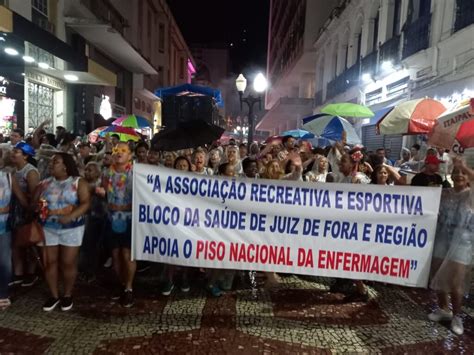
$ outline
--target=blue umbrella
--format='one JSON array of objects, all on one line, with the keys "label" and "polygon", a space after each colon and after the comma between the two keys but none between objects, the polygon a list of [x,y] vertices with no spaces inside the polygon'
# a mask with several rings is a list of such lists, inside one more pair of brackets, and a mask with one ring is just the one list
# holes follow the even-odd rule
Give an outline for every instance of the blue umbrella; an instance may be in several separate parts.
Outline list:
[{"label": "blue umbrella", "polygon": [[289,130],[281,133],[281,136],[292,136],[293,138],[300,139],[310,139],[315,137],[314,134],[305,130],[297,129],[293,130]]},{"label": "blue umbrella", "polygon": [[303,128],[319,137],[325,138],[332,141],[341,141],[343,132],[346,131],[346,139],[348,144],[360,144],[361,141],[354,128],[348,121],[341,117],[324,114],[318,114],[304,118],[303,119]]}]

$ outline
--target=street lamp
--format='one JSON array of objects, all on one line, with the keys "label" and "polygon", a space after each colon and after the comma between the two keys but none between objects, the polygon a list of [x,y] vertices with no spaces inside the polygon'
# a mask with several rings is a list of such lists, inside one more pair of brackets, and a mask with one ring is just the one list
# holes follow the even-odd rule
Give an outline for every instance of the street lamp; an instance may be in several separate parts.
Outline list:
[{"label": "street lamp", "polygon": [[255,78],[253,84],[253,91],[255,91],[256,95],[249,93],[244,99],[243,95],[245,90],[247,86],[247,81],[245,77],[241,74],[237,77],[236,82],[236,88],[239,93],[241,109],[242,111],[242,104],[245,103],[247,104],[249,109],[248,116],[249,125],[248,130],[248,149],[250,152],[250,146],[253,142],[254,125],[253,108],[254,104],[257,103],[259,104],[259,108],[261,109],[261,95],[267,88],[268,83],[266,79],[262,73],[259,73]]}]

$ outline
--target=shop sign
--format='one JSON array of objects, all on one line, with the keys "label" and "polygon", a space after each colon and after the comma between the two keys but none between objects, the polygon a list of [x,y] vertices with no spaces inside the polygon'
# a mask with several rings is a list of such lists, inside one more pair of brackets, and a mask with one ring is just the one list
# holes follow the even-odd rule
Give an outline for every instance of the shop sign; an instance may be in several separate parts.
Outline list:
[{"label": "shop sign", "polygon": [[7,94],[7,87],[9,84],[8,79],[7,81],[4,77],[0,76],[0,95],[6,96]]},{"label": "shop sign", "polygon": [[64,90],[65,86],[64,82],[60,80],[44,74],[37,72],[30,71],[26,71],[25,76],[30,80],[39,84],[40,84],[44,85],[56,90]]}]

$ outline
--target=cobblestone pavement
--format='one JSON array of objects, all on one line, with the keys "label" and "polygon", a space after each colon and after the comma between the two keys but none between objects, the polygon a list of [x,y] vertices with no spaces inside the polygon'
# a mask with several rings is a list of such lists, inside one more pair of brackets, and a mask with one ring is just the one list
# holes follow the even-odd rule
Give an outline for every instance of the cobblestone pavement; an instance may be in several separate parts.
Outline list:
[{"label": "cobblestone pavement", "polygon": [[155,267],[146,274],[138,276],[136,286],[136,305],[131,309],[124,309],[108,297],[113,275],[108,271],[92,284],[78,282],[73,311],[67,312],[55,311],[48,313],[42,311],[41,306],[48,294],[43,283],[28,290],[20,287],[13,290],[12,306],[0,313],[0,353],[32,353],[69,354],[92,353],[100,354],[121,353],[280,353],[434,353],[474,354],[474,305],[468,299],[464,314],[465,334],[459,337],[449,331],[449,324],[435,324],[426,319],[434,304],[432,295],[424,290],[403,288],[375,283],[370,288],[371,301],[367,303],[344,303],[342,294],[328,292],[329,281],[321,278],[304,280],[294,276],[282,277],[280,283],[271,288],[264,288],[262,275],[243,273],[234,282],[236,290],[217,298],[209,297],[203,290],[201,276],[195,275],[196,281],[189,293],[182,293],[178,288],[167,298],[158,293],[159,270]]}]

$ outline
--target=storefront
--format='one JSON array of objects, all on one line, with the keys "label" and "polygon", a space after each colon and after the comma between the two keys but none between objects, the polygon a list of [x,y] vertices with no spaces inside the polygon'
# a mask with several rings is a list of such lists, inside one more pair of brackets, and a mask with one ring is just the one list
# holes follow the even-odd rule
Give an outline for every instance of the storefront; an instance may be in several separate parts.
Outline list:
[{"label": "storefront", "polygon": [[[112,92],[117,84],[117,75],[83,54],[52,34],[5,7],[0,6],[0,18],[2,23],[0,27],[0,73],[9,83],[3,90],[8,94],[2,94],[1,104],[2,110],[1,115],[9,117],[13,124],[4,124],[5,119],[0,116],[0,130],[12,129],[15,119],[18,127],[30,132],[46,119],[50,121],[49,129],[53,131],[55,126],[62,126],[71,131],[76,131],[86,118],[85,109],[92,106],[92,97],[87,97],[83,94],[85,87],[111,87]],[[13,112],[13,104],[11,99],[15,100]]]},{"label": "storefront", "polygon": [[21,82],[16,82],[14,76],[5,76],[6,74],[0,72],[0,133],[7,135],[11,132],[12,129],[17,128],[18,119],[23,117],[24,108],[23,99],[24,92],[23,85],[23,77],[17,78]]}]

